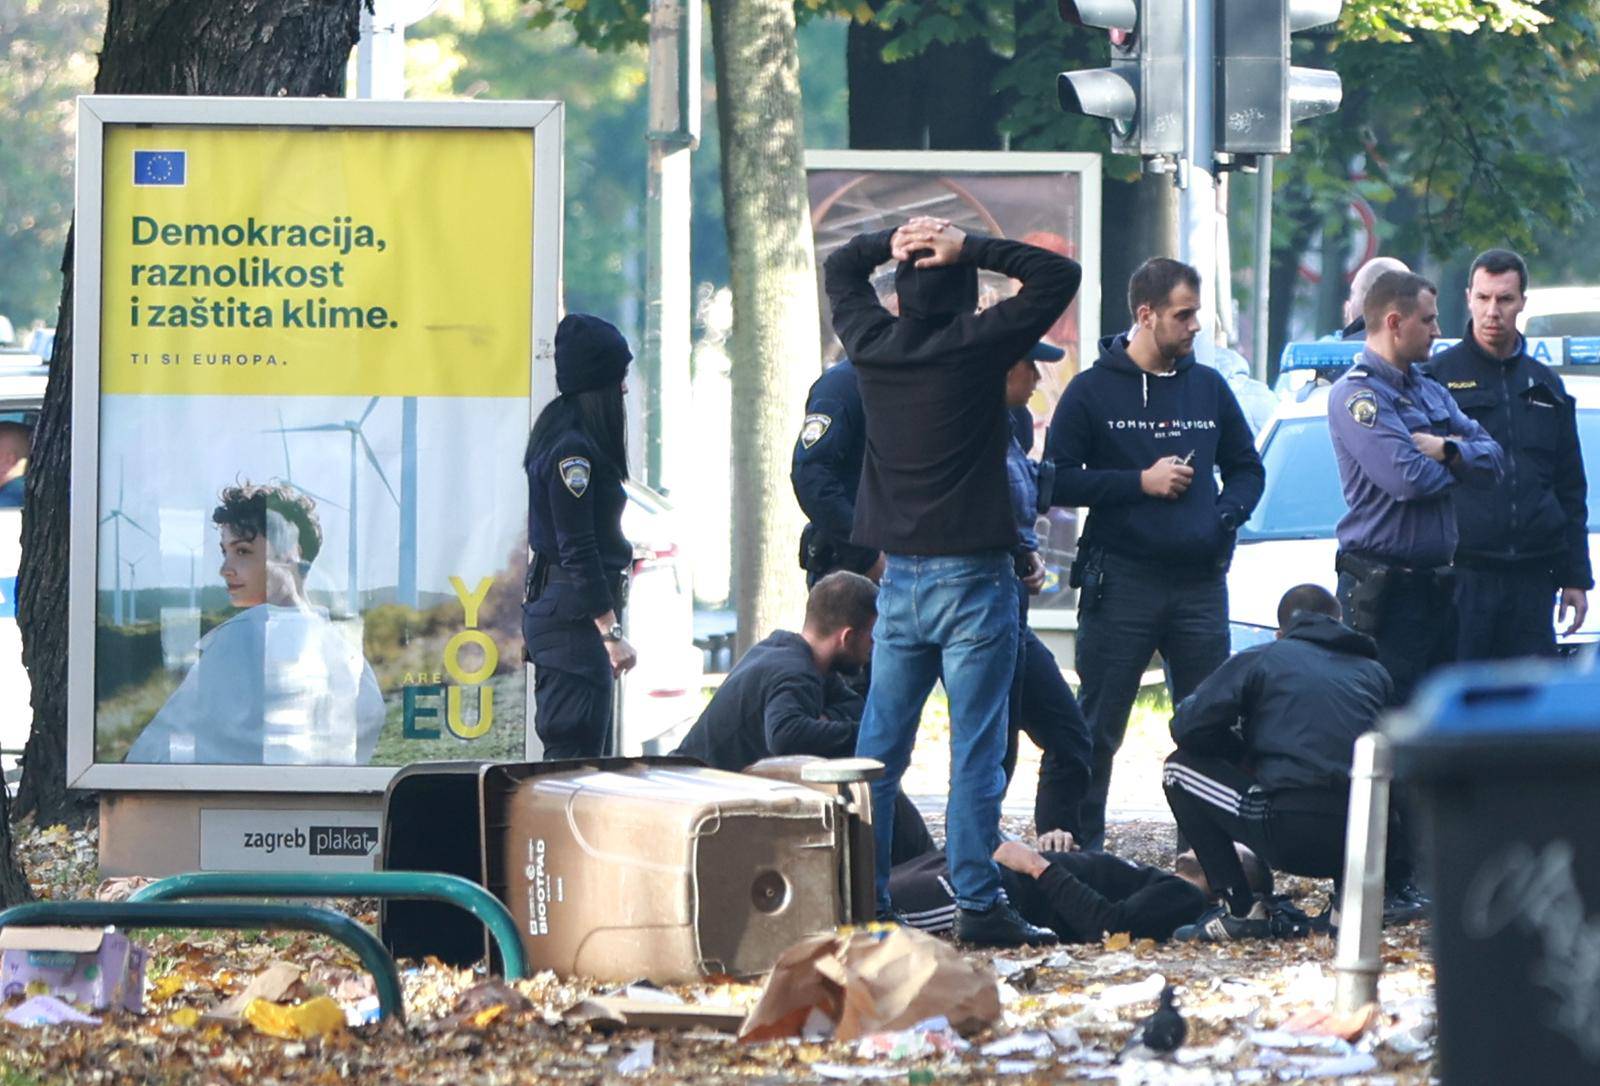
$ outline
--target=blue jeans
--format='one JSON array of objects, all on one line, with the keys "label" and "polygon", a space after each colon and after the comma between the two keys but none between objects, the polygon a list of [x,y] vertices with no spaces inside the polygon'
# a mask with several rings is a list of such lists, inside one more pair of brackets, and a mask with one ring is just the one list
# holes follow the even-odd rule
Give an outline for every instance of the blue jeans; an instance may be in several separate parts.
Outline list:
[{"label": "blue jeans", "polygon": [[988,910],[1000,897],[1000,877],[991,855],[998,845],[999,817],[1005,784],[1002,763],[1006,747],[1009,694],[1013,676],[1018,631],[1015,574],[1009,552],[994,551],[958,556],[889,555],[880,585],[871,684],[858,739],[857,754],[884,762],[886,774],[872,785],[879,907],[889,908],[888,885],[895,796],[911,755],[923,706],[936,680],[943,680],[950,706],[950,778],[946,830],[951,877],[957,903],[965,909]]}]

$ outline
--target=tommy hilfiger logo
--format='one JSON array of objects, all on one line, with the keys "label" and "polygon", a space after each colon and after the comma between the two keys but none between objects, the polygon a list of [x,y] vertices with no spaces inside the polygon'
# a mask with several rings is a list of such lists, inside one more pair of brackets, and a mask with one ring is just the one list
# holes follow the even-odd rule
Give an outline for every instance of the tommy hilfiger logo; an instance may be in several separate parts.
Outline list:
[{"label": "tommy hilfiger logo", "polygon": [[1109,430],[1170,430],[1174,431],[1193,430],[1213,430],[1217,428],[1217,420],[1199,419],[1180,419],[1158,420],[1130,419],[1107,419],[1106,424]]}]

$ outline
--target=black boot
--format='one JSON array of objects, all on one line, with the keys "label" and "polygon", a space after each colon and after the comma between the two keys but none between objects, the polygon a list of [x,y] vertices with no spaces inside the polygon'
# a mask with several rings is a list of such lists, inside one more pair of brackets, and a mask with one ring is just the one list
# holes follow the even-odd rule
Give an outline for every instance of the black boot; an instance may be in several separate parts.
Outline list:
[{"label": "black boot", "polygon": [[1046,946],[1058,943],[1057,935],[1049,929],[1033,925],[1021,917],[1008,902],[1000,900],[984,912],[959,908],[955,928],[955,935],[959,940],[978,946],[991,947]]}]

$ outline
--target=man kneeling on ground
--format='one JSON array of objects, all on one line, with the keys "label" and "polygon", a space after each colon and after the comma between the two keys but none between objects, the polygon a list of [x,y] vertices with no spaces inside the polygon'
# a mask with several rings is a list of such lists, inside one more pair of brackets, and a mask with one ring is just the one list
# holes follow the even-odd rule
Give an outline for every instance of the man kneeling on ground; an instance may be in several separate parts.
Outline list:
[{"label": "man kneeling on ground", "polygon": [[[1195,879],[1188,879],[1102,852],[1054,850],[1051,846],[1071,839],[1049,833],[1041,837],[1039,850],[1017,841],[1004,841],[994,853],[1007,899],[1028,922],[1051,929],[1065,942],[1099,942],[1104,935],[1125,932],[1134,938],[1168,939],[1180,926],[1193,924],[1206,908],[1208,898]],[[957,911],[944,853],[940,850],[893,867],[888,885],[894,910],[907,924],[933,933],[952,929]]]},{"label": "man kneeling on ground", "polygon": [[[767,757],[802,754],[834,759],[853,756],[865,700],[844,681],[871,662],[878,586],[862,575],[839,570],[820,579],[808,596],[804,626],[799,633],[778,630],[751,648],[730,672],[674,754],[695,758],[712,767],[737,772]],[[893,862],[900,862],[934,848],[925,824],[915,806],[901,793],[896,802]]]},{"label": "man kneeling on ground", "polygon": [[[1338,879],[1342,873],[1353,743],[1372,728],[1393,687],[1372,639],[1342,624],[1339,602],[1323,588],[1308,584],[1290,589],[1279,603],[1277,640],[1234,655],[1177,706],[1170,726],[1177,749],[1166,761],[1162,784],[1180,833],[1191,845],[1210,885],[1224,901],[1176,937],[1220,941],[1301,934],[1304,927],[1274,913],[1270,899],[1251,891],[1234,845],[1244,843],[1274,868],[1307,877]],[[1407,887],[1409,865],[1403,834],[1391,831],[1389,853],[1390,889]]]}]

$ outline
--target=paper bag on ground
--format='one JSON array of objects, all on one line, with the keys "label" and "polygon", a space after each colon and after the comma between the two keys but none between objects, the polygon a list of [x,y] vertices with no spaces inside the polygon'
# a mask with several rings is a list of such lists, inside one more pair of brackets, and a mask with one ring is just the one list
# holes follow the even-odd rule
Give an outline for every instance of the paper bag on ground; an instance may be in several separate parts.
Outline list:
[{"label": "paper bag on ground", "polygon": [[874,925],[810,937],[789,948],[778,958],[757,1003],[740,1030],[741,1040],[752,1041],[799,1035],[814,1010],[835,1023],[834,1039],[849,1041],[874,1032],[904,1028],[931,1017],[944,1016],[960,1033],[973,1033],[998,1021],[1001,1013],[996,975],[987,963],[966,959],[951,946],[914,928]]}]

